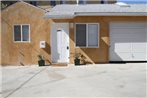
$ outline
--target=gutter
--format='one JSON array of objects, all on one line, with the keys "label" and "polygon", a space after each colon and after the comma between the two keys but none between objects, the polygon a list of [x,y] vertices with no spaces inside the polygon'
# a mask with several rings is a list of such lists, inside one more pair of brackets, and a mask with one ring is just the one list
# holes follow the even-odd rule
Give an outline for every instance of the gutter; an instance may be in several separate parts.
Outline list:
[{"label": "gutter", "polygon": [[147,16],[147,13],[141,12],[76,12],[72,15],[59,15],[55,14],[57,15],[51,15],[47,14],[43,17],[46,19],[72,19],[78,16]]},{"label": "gutter", "polygon": [[147,13],[143,12],[75,12],[75,14],[74,12],[75,16],[147,16]]}]

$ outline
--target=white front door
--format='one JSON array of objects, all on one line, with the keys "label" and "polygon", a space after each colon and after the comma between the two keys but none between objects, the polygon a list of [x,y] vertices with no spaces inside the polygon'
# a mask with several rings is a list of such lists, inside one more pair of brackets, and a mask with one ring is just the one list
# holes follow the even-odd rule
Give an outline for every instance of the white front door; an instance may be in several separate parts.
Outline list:
[{"label": "white front door", "polygon": [[147,61],[147,23],[143,22],[115,22],[110,24],[110,61]]},{"label": "white front door", "polygon": [[51,51],[52,63],[68,63],[69,61],[69,24],[67,23],[54,23],[52,24],[51,33]]}]

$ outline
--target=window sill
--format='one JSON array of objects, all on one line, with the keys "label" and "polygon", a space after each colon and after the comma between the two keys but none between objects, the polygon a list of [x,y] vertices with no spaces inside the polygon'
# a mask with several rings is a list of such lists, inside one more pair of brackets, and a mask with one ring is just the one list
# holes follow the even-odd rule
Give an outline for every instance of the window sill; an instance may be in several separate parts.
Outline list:
[{"label": "window sill", "polygon": [[29,41],[14,41],[14,43],[32,43]]},{"label": "window sill", "polygon": [[76,48],[90,48],[88,49],[93,48],[100,48],[98,46],[92,47],[77,47],[76,45]]}]

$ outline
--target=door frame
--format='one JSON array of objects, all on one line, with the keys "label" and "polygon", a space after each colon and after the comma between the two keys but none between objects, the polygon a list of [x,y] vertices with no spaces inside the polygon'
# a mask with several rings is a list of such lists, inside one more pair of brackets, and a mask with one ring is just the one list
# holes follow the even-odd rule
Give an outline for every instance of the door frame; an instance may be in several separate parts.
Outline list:
[{"label": "door frame", "polygon": [[[70,30],[69,26],[70,26],[68,22],[65,22],[61,23],[52,23],[51,26],[50,32],[51,30],[50,35],[50,39],[51,53],[51,57],[50,55],[51,59],[51,63],[53,64],[66,63],[68,64],[70,61],[70,40],[69,33],[70,35]],[[68,57],[69,55],[68,60],[67,62],[53,62],[52,56],[53,58],[52,51],[52,31],[53,33],[52,29],[53,25],[55,25],[56,24],[68,24],[68,35],[69,43],[69,47],[68,52],[69,50],[69,54]]]}]

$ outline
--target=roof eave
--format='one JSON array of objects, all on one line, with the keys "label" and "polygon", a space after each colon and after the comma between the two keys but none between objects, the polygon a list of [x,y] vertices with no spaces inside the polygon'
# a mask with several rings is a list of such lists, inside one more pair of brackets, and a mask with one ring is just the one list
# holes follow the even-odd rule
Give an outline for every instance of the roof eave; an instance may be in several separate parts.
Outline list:
[{"label": "roof eave", "polygon": [[147,13],[141,12],[77,12],[76,11],[75,16],[147,16]]},{"label": "roof eave", "polygon": [[47,15],[43,17],[46,19],[72,19],[76,16],[72,15],[74,16],[64,15],[60,16],[62,15]]},{"label": "roof eave", "polygon": [[74,15],[45,15],[44,18],[47,19],[73,19],[74,17],[81,16],[147,16],[147,13],[140,13],[136,12],[130,13],[123,12],[125,13],[90,13],[92,14],[88,13],[77,13]]}]

